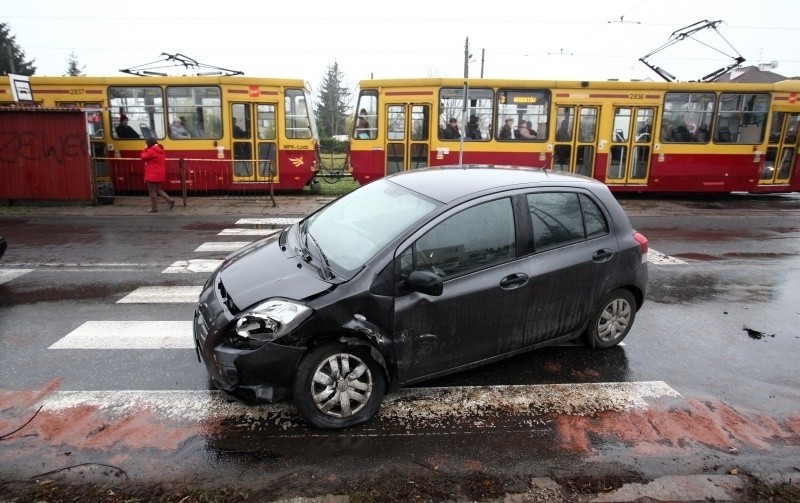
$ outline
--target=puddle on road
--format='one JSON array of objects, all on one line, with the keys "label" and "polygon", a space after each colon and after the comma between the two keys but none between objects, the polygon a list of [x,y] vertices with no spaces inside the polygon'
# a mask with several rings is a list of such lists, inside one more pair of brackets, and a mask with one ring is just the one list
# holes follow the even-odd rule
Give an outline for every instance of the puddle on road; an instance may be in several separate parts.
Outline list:
[{"label": "puddle on road", "polygon": [[771,276],[765,276],[723,277],[717,274],[709,273],[695,273],[665,275],[649,282],[648,300],[663,304],[694,304],[700,302],[716,300],[744,303],[751,303],[768,302],[775,299],[777,295],[778,280]]}]

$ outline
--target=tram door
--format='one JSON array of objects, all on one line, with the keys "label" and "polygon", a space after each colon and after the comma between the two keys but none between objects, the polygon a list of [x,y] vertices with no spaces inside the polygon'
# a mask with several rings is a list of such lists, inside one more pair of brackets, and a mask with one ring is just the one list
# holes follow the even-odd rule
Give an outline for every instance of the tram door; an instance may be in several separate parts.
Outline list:
[{"label": "tram door", "polygon": [[277,103],[232,103],[230,116],[232,137],[233,182],[268,182],[270,177],[278,174],[276,133],[277,129],[276,117]]},{"label": "tram door", "polygon": [[789,183],[791,179],[793,168],[796,164],[798,157],[798,127],[800,127],[800,113],[773,112],[764,171],[759,182],[760,185],[781,184]]},{"label": "tram door", "polygon": [[386,175],[428,166],[429,162],[430,140],[430,104],[389,104],[385,115],[387,122],[386,151]]},{"label": "tram door", "polygon": [[614,112],[613,125],[609,161],[605,180],[607,184],[620,184],[643,185],[647,183],[653,142],[653,128],[656,109],[651,107],[615,107]]},{"label": "tram door", "polygon": [[594,166],[597,142],[597,132],[599,108],[597,106],[579,105],[577,106],[557,106],[556,128],[553,162],[553,170],[567,171],[591,177],[594,172]]}]

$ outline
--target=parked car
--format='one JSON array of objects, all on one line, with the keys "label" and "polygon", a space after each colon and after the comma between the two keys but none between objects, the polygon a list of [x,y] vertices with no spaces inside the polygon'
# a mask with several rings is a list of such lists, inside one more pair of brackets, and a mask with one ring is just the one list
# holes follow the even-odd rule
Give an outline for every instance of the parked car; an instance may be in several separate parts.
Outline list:
[{"label": "parked car", "polygon": [[528,168],[481,166],[447,166],[402,173],[376,180],[335,201],[274,236],[256,242],[230,255],[205,284],[193,319],[197,353],[217,387],[245,401],[275,401],[291,395],[303,419],[322,429],[339,429],[367,422],[375,415],[388,390],[503,359],[539,347],[582,337],[595,348],[614,347],[628,334],[645,297],[648,277],[646,237],[635,231],[623,210],[603,183],[581,176]]},{"label": "parked car", "polygon": [[0,259],[3,256],[7,248],[7,244],[3,237],[1,235],[0,238]]}]

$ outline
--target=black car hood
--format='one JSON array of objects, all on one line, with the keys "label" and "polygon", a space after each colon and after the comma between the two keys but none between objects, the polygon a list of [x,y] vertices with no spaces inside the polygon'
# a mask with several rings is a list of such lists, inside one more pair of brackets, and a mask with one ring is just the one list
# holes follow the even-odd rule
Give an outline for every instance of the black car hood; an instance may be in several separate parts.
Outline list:
[{"label": "black car hood", "polygon": [[330,288],[331,284],[319,278],[316,269],[310,265],[304,263],[292,253],[284,252],[278,243],[278,235],[256,243],[232,255],[235,260],[227,260],[219,272],[219,277],[227,293],[239,309],[245,309],[260,301],[274,297],[301,300],[325,291]]}]

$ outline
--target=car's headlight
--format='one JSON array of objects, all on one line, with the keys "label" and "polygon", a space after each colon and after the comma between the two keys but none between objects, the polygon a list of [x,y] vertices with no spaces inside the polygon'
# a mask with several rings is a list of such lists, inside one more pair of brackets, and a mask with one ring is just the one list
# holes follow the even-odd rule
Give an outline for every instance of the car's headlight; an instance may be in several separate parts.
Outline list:
[{"label": "car's headlight", "polygon": [[236,334],[242,338],[254,342],[270,342],[290,332],[311,315],[312,309],[300,303],[283,300],[268,300],[238,316],[235,325]]}]

